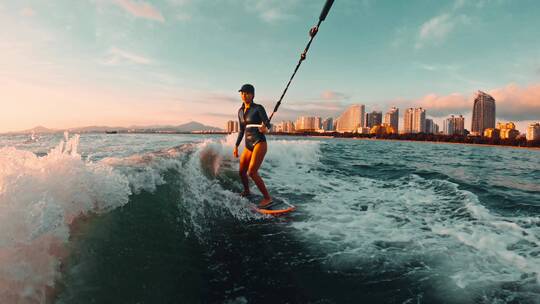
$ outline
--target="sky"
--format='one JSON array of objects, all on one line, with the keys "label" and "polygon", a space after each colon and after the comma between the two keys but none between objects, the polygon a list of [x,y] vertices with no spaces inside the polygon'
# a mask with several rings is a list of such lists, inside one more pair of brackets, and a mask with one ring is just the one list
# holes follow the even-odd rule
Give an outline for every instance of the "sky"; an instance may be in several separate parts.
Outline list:
[{"label": "sky", "polygon": [[[256,89],[256,101],[271,111],[289,78],[308,39],[309,28],[317,23],[324,0],[49,0],[1,0],[0,8],[0,132],[28,129],[39,125],[57,129],[97,125],[120,126],[167,124],[174,125],[195,121],[223,128],[227,120],[235,119],[241,102],[237,91],[243,83],[252,83]],[[466,127],[470,129],[472,102],[476,91],[481,90],[492,94],[497,101],[497,121],[514,121],[522,133],[529,122],[540,121],[540,41],[537,37],[540,26],[540,6],[537,0],[411,0],[407,1],[373,0],[336,0],[273,121],[292,120],[301,115],[336,117],[350,104],[366,104],[366,111],[386,111],[393,106],[399,107],[401,116],[407,107],[425,107],[428,117],[440,123],[451,114],[464,114]]]}]

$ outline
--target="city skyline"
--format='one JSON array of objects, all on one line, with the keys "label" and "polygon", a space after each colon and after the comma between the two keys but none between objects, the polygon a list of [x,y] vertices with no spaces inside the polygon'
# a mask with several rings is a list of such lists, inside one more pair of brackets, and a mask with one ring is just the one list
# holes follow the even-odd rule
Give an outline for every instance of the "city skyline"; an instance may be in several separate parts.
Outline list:
[{"label": "city skyline", "polygon": [[[498,121],[496,127],[494,121],[496,113],[496,100],[486,92],[478,91],[473,102],[473,119],[470,130],[466,128],[464,115],[451,115],[443,121],[443,128],[441,132],[439,124],[435,123],[433,119],[427,117],[425,108],[406,108],[401,121],[399,117],[399,108],[393,107],[389,109],[384,116],[384,123],[382,117],[382,111],[374,111],[367,113],[364,104],[351,105],[336,118],[334,123],[334,117],[328,117],[323,120],[320,116],[301,116],[296,119],[296,125],[300,127],[295,129],[295,124],[291,121],[281,121],[274,130],[278,132],[331,131],[361,133],[371,133],[374,127],[392,128],[385,132],[400,134],[428,133],[433,134],[456,135],[467,135],[489,137],[499,137],[503,139],[514,138],[520,134],[530,138],[538,138],[537,134],[540,130],[540,123],[536,122],[530,123],[524,128],[524,132],[520,132],[513,121]],[[285,123],[293,126],[283,127]],[[398,130],[397,125],[401,125],[402,129]],[[334,126],[330,128],[328,121]],[[339,120],[343,121],[340,128]],[[476,127],[476,132],[470,131]],[[228,120],[228,124],[233,122]]]},{"label": "city skyline", "polygon": [[[183,0],[136,1],[132,0],[52,1],[5,1],[0,4],[1,63],[0,85],[4,110],[0,112],[0,133],[32,128],[39,125],[59,129],[96,125],[127,126],[134,125],[179,124],[190,120],[221,127],[241,104],[237,91],[241,83],[252,82],[257,89],[256,101],[269,109],[273,107],[307,39],[307,31],[319,14],[321,2],[304,0],[285,2],[255,0],[251,2],[237,0],[208,2]],[[438,1],[429,4],[416,0],[405,5],[389,2],[341,0],[336,3],[276,116],[276,120],[290,120],[316,112],[323,117],[336,115],[352,104],[361,103],[371,110],[384,111],[394,105],[399,108],[424,107],[439,126],[449,114],[462,115],[471,123],[469,102],[478,88],[497,99],[497,121],[514,121],[521,131],[540,118],[540,45],[533,39],[540,9],[535,1],[522,1],[518,4],[505,1]],[[358,35],[358,29],[370,28]]]}]

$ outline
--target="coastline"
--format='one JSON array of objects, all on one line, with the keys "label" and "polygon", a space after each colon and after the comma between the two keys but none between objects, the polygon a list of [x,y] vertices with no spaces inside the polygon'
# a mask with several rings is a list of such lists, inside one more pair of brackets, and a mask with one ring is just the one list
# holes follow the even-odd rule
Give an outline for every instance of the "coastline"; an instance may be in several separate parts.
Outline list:
[{"label": "coastline", "polygon": [[533,147],[519,146],[505,145],[483,144],[466,143],[454,142],[434,141],[430,141],[424,140],[426,141],[402,139],[404,140],[396,139],[371,138],[367,138],[357,137],[355,138],[350,138],[348,139],[361,140],[370,140],[374,141],[381,140],[385,141],[404,142],[432,143],[439,144],[443,144],[462,145],[480,147],[493,147],[510,148],[527,149],[531,150],[540,151],[540,147]]},{"label": "coastline", "polygon": [[422,140],[404,139],[376,138],[366,137],[358,137],[350,136],[352,137],[344,136],[343,137],[328,135],[322,135],[300,134],[291,133],[289,134],[277,133],[272,133],[269,135],[276,136],[293,136],[304,137],[317,138],[340,139],[363,140],[368,140],[375,141],[379,140],[401,142],[420,142],[440,144],[451,144],[472,146],[497,147],[514,148],[527,149],[531,150],[540,151],[540,147],[535,147],[511,145],[493,144],[471,143],[458,142],[444,141]]}]

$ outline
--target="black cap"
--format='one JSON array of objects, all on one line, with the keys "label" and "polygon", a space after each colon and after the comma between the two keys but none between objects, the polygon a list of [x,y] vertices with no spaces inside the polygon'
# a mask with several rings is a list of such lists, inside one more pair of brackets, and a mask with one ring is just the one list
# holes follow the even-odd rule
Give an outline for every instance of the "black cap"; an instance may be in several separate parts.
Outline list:
[{"label": "black cap", "polygon": [[240,92],[252,93],[253,94],[255,93],[255,89],[253,85],[249,84],[244,84],[239,91]]}]

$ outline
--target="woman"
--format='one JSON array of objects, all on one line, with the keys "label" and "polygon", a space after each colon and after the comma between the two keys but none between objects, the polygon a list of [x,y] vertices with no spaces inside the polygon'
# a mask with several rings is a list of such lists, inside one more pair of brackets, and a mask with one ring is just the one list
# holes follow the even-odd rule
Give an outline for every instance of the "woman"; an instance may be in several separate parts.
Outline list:
[{"label": "woman", "polygon": [[[241,195],[246,196],[250,195],[248,176],[252,178],[258,188],[263,195],[263,198],[259,204],[259,208],[267,208],[272,204],[272,200],[261,177],[259,176],[258,171],[264,159],[267,149],[267,142],[264,134],[271,128],[270,122],[263,106],[253,102],[255,91],[254,87],[250,84],[244,84],[239,91],[243,104],[238,112],[239,125],[240,129],[233,153],[234,157],[238,158],[238,147],[245,133],[245,147],[240,158],[240,167],[239,172],[244,189]],[[262,125],[259,127],[246,127],[251,124]]]}]

